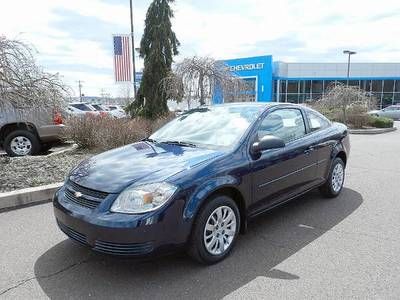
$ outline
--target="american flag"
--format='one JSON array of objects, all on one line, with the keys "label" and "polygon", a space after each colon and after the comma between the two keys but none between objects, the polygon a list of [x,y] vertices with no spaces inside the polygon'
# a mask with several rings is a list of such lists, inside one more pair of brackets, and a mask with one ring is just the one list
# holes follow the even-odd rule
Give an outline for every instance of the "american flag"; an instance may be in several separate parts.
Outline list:
[{"label": "american flag", "polygon": [[130,54],[131,56],[130,47],[130,39],[129,35],[117,35],[113,37],[114,49],[114,62],[115,82],[131,82],[131,65]]}]

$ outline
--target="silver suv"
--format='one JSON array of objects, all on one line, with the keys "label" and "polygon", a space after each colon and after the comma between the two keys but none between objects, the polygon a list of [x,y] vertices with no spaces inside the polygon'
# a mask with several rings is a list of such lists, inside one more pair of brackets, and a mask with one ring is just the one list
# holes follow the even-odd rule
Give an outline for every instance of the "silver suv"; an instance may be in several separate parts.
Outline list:
[{"label": "silver suv", "polygon": [[0,107],[0,148],[2,148],[11,156],[20,156],[33,155],[51,148],[53,144],[59,141],[62,137],[62,132],[64,127],[62,119],[61,113],[53,109],[49,108],[38,109],[38,108],[19,110],[9,107]]}]

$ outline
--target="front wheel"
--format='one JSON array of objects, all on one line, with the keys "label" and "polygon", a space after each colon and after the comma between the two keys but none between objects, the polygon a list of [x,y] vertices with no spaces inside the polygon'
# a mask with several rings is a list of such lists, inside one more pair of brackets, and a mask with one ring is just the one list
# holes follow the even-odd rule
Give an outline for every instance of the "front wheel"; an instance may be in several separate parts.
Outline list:
[{"label": "front wheel", "polygon": [[337,157],[338,158],[335,158],[331,166],[331,167],[328,178],[324,185],[320,187],[320,191],[324,197],[332,198],[337,197],[340,193],[343,187],[345,175],[345,166],[343,161],[341,158]]},{"label": "front wheel", "polygon": [[240,227],[240,215],[239,210],[235,202],[230,197],[221,195],[221,196],[212,197],[200,211],[195,222],[189,245],[189,254],[191,257],[204,264],[213,264],[222,260],[228,256],[233,247],[238,235]]}]

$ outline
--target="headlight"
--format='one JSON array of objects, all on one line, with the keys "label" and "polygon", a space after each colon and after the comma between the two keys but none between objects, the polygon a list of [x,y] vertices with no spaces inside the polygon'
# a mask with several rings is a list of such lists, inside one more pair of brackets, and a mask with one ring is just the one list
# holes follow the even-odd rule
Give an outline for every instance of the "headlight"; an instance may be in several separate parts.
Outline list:
[{"label": "headlight", "polygon": [[156,183],[144,185],[140,186],[130,187],[123,191],[114,202],[111,208],[111,212],[127,213],[130,214],[143,213],[156,210],[168,201],[178,188],[168,183],[162,182],[160,183]]}]

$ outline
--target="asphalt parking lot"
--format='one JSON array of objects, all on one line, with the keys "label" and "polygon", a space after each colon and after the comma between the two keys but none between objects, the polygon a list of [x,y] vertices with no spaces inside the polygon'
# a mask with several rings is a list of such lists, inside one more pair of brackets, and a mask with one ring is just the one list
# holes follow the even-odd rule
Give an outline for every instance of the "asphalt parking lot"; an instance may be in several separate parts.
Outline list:
[{"label": "asphalt parking lot", "polygon": [[400,298],[400,131],[378,135],[351,135],[352,150],[347,170],[345,188],[339,198],[331,200],[322,199],[315,191],[251,222],[247,234],[241,236],[232,255],[226,260],[214,266],[206,267],[198,265],[182,254],[146,261],[137,261],[116,259],[94,253],[70,241],[57,229],[50,204],[39,205],[0,214],[0,298],[36,299],[48,297],[52,299],[83,298],[109,299],[113,298],[152,299],[186,298],[195,299],[267,299],[317,299],[368,298],[391,299]]}]

